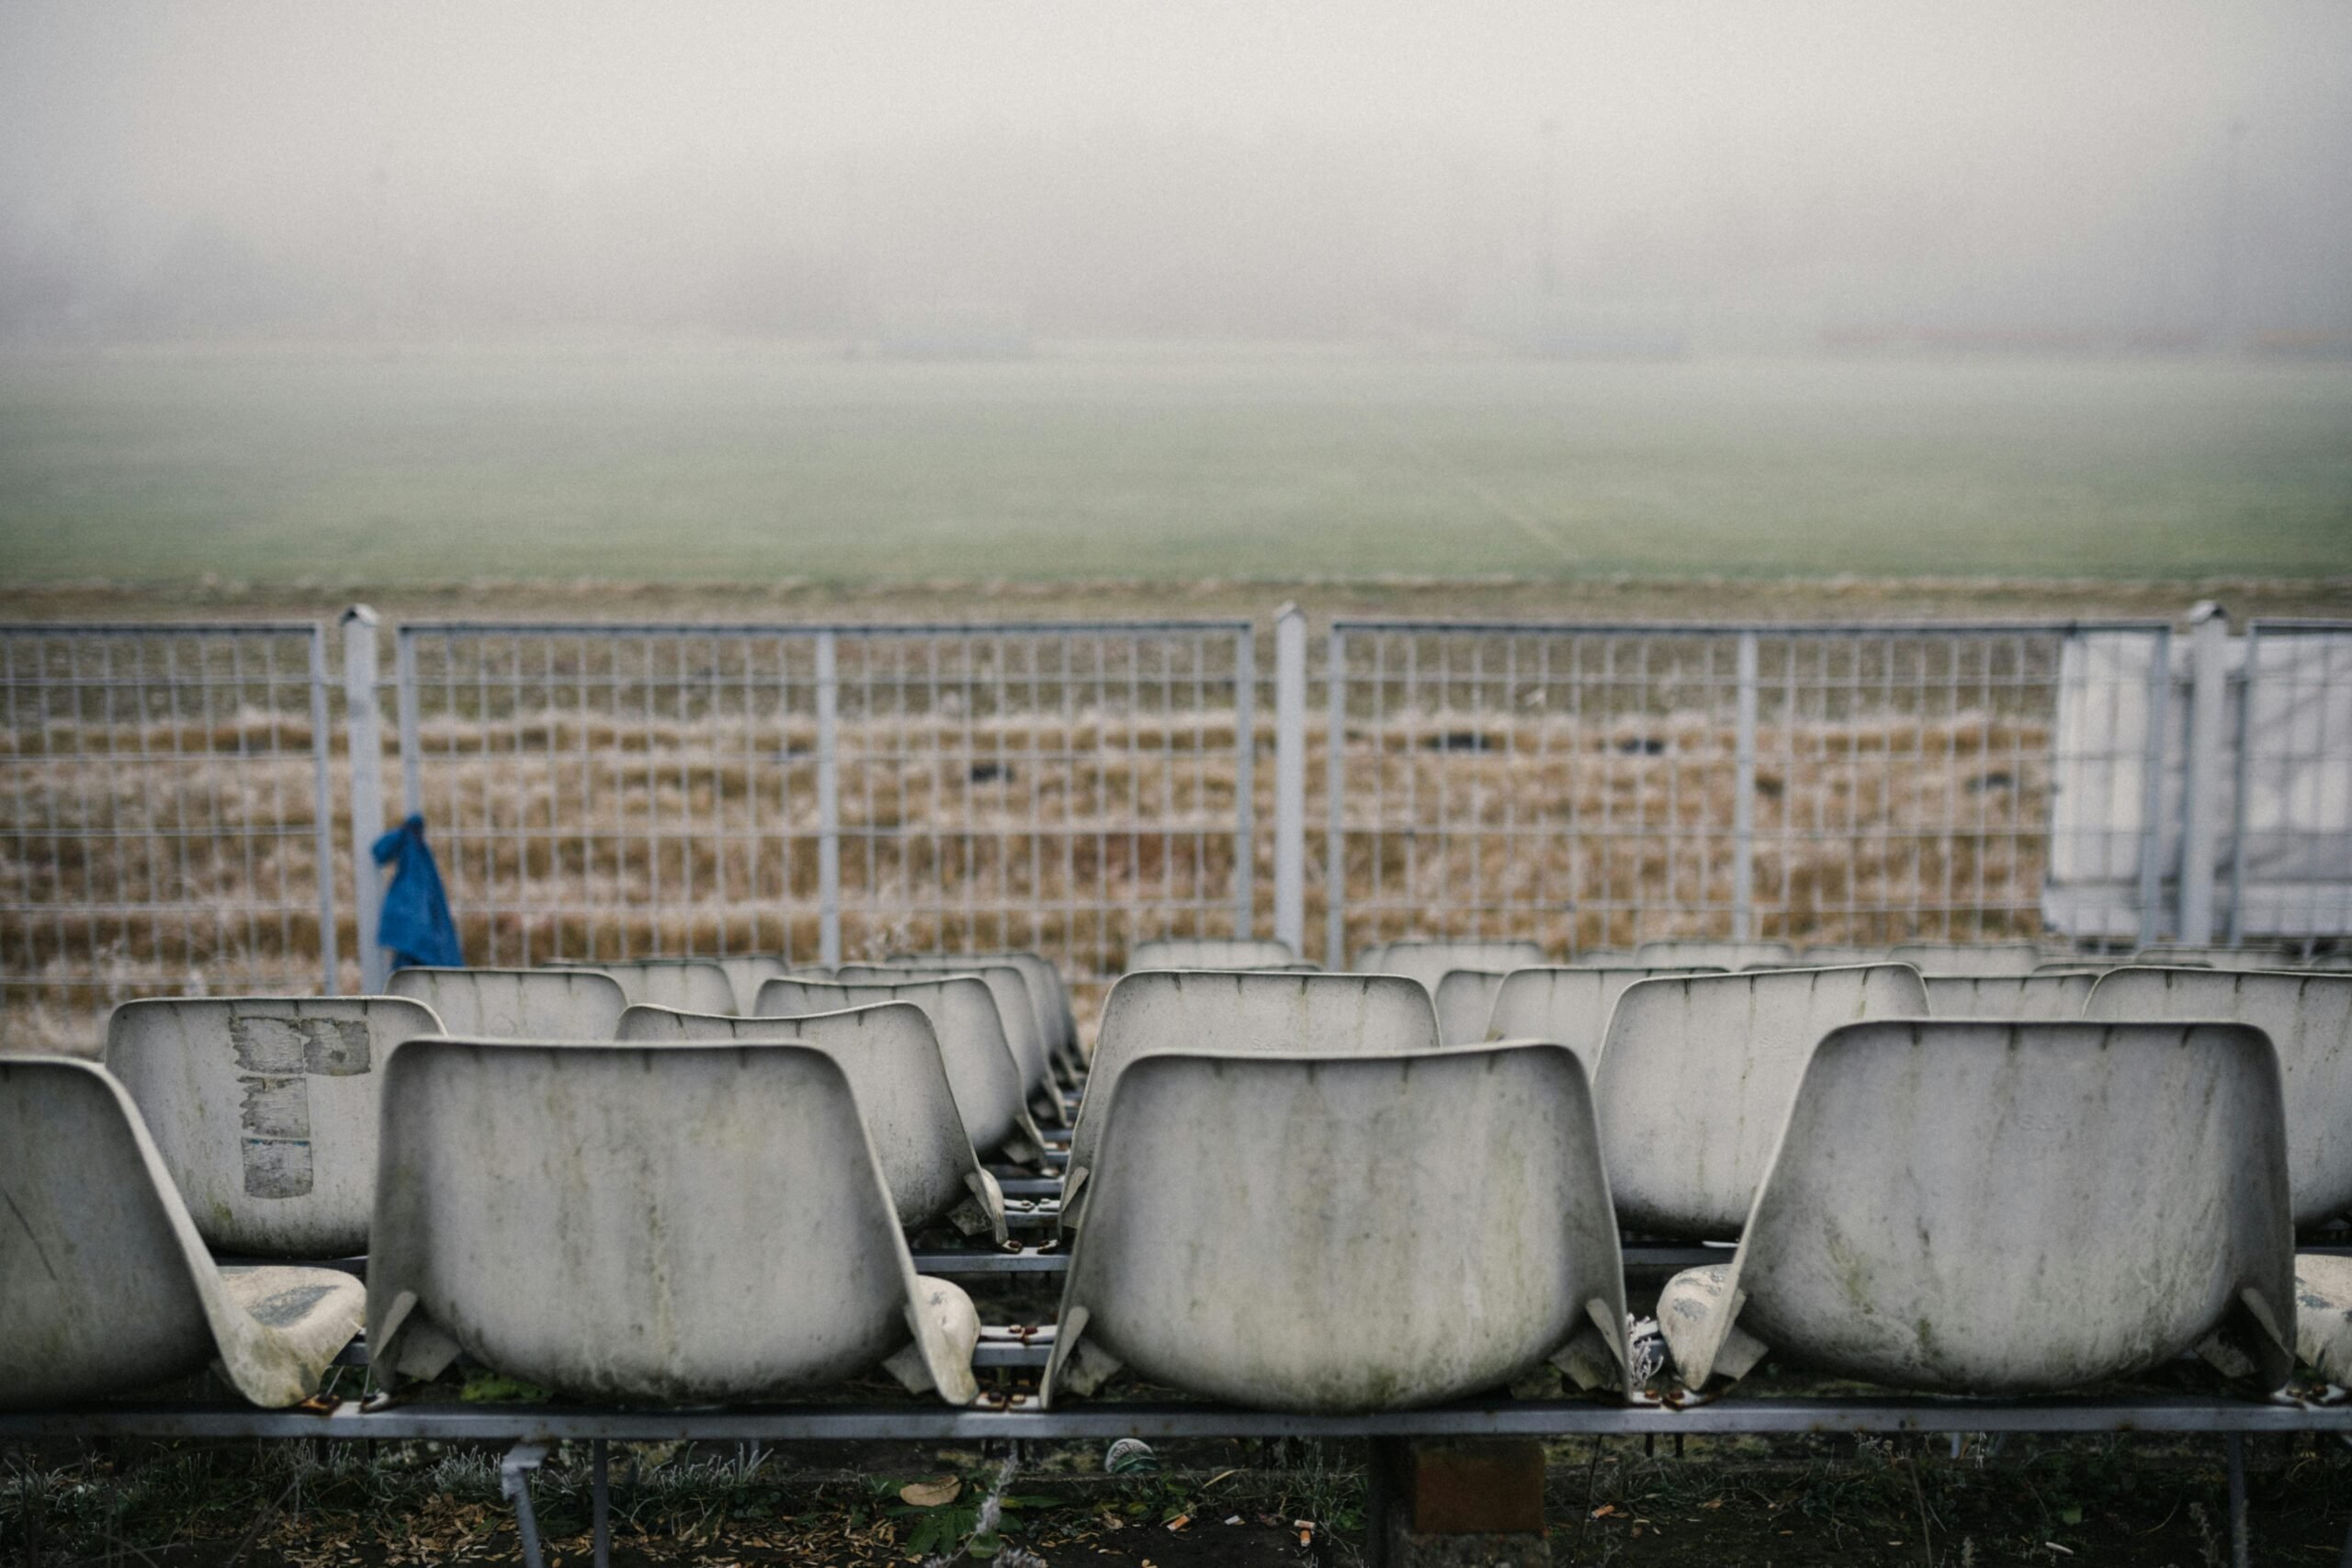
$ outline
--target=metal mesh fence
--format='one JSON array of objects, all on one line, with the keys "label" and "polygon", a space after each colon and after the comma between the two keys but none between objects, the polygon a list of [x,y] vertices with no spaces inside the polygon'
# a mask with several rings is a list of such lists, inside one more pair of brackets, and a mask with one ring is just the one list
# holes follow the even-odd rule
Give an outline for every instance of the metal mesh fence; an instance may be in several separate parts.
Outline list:
[{"label": "metal mesh fence", "polygon": [[1247,622],[961,626],[404,626],[396,643],[400,745],[407,807],[425,814],[473,963],[529,964],[550,958],[758,953],[809,964],[902,950],[1034,946],[1086,977],[1114,974],[1130,940],[1170,931],[1230,932],[1252,903],[1253,755],[1235,739],[1254,728],[1254,649]]},{"label": "metal mesh fence", "polygon": [[151,993],[334,990],[335,965],[327,675],[322,628],[311,624],[17,626],[0,627],[0,1044],[95,1047],[105,1012],[120,998]]},{"label": "metal mesh fence", "polygon": [[[1344,737],[1326,829],[1328,959],[1405,933],[1534,936],[1557,952],[1578,952],[1668,936],[1776,937],[1826,942],[1962,940],[2040,931],[2041,874],[2049,858],[2066,626],[1613,626],[1345,621],[1335,624],[1327,680],[1331,729]],[[2144,777],[2147,741],[2141,734],[2076,725],[2070,745],[2119,779]]]},{"label": "metal mesh fence", "polygon": [[[369,785],[396,767],[406,807],[424,813],[473,963],[667,954],[774,953],[798,964],[908,950],[1035,947],[1085,982],[1114,975],[1141,936],[1300,931],[1326,961],[1406,933],[1532,936],[1561,953],[1680,934],[1863,943],[2065,931],[2123,945],[2179,929],[2188,818],[2205,823],[2233,937],[2335,939],[2352,920],[2352,625],[2257,622],[2236,642],[2213,787],[2190,788],[2187,651],[2165,625],[1684,626],[1341,621],[1311,661],[1302,618],[1263,642],[1246,621],[865,626],[411,624],[395,634],[391,679],[379,682],[373,619],[346,626],[345,682],[330,687],[324,635],[312,624],[7,626],[0,642],[0,1043],[92,1043],[105,1008],[130,994],[354,987],[379,882],[363,847],[385,808]],[[1314,799],[1286,852],[1279,845],[1282,790]],[[398,728],[379,736],[377,691],[393,697]],[[374,763],[345,775],[345,729]]]},{"label": "metal mesh fence", "polygon": [[2352,929],[2352,622],[2250,621],[2244,638],[2229,870],[2231,941],[2253,935],[2301,939],[2335,937]]}]

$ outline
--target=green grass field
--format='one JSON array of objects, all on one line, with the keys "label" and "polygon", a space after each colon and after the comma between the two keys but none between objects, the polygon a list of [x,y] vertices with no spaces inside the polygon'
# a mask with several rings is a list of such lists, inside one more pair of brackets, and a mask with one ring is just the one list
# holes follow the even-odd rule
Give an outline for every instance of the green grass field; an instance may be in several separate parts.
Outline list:
[{"label": "green grass field", "polygon": [[0,586],[77,580],[415,584],[487,578],[775,581],[1645,574],[2189,578],[2352,574],[2352,365],[1735,362],[1573,364],[1304,353],[1057,352],[1021,364],[867,363],[781,348],[676,347],[404,350],[188,350],[0,357]]}]

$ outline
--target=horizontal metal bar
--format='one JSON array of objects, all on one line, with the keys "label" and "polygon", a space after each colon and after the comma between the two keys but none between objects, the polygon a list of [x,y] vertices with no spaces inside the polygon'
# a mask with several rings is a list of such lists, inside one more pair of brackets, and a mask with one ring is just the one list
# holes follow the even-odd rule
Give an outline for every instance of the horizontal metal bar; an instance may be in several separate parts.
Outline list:
[{"label": "horizontal metal bar", "polygon": [[1047,1251],[1041,1247],[1023,1247],[1020,1251],[954,1251],[913,1252],[912,1264],[919,1274],[947,1278],[1011,1273],[1063,1273],[1069,1267],[1069,1253],[1059,1250]]},{"label": "horizontal metal bar", "polygon": [[1632,1245],[1623,1247],[1623,1265],[1626,1268],[1672,1269],[1677,1269],[1703,1267],[1731,1262],[1735,1249],[1728,1246],[1721,1247]]},{"label": "horizontal metal bar", "polygon": [[2120,619],[2001,622],[1997,621],[1771,622],[1682,622],[1662,621],[1592,622],[1421,618],[1390,619],[1346,618],[1332,621],[1332,629],[1353,634],[1405,633],[1428,635],[1482,634],[1618,636],[1711,636],[1753,632],[1761,636],[1894,636],[1929,634],[2022,635],[2066,635],[2083,632],[2152,632],[2171,629],[2171,622]]},{"label": "horizontal metal bar", "polygon": [[1108,634],[1231,633],[1252,628],[1254,623],[1248,619],[1102,620],[996,622],[978,621],[849,623],[845,622],[707,622],[552,621],[548,622],[403,621],[398,630],[408,636],[489,635],[526,636],[561,635],[616,637],[639,636],[796,637],[831,631],[838,637]]},{"label": "horizontal metal bar", "polygon": [[1009,1177],[999,1179],[998,1183],[1001,1195],[1006,1198],[1060,1198],[1066,1183],[1059,1178],[1025,1178]]},{"label": "horizontal metal bar", "polygon": [[180,622],[162,619],[140,622],[76,622],[63,623],[17,622],[0,623],[0,637],[26,635],[47,636],[123,635],[166,636],[228,635],[309,636],[322,632],[324,621],[257,621],[246,622],[195,621]]},{"label": "horizontal metal bar", "polygon": [[321,1416],[225,1404],[136,1404],[67,1411],[0,1413],[0,1438],[130,1436],[159,1438],[274,1438],[502,1442],[574,1440],[943,1440],[1144,1438],[1525,1436],[1977,1432],[2064,1433],[2278,1433],[2314,1431],[2352,1433],[2352,1403],[2312,1405],[2179,1395],[2100,1401],[1742,1397],[1736,1393],[1700,1405],[1628,1405],[1578,1401],[1507,1401],[1365,1415],[1312,1416],[1204,1404],[1078,1404],[1057,1409],[954,1409],[938,1406],[825,1406],[681,1410],[462,1404],[394,1404],[368,1412],[349,1400]]}]

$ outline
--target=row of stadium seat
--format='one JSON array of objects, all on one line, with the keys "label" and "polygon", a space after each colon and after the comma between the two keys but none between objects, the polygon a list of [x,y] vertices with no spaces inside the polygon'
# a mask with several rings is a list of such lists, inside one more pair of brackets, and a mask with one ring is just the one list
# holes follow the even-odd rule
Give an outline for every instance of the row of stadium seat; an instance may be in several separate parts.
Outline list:
[{"label": "row of stadium seat", "polygon": [[[1678,1275],[1661,1303],[1679,1371],[1692,1383],[1739,1373],[1773,1344],[1826,1370],[1907,1387],[1975,1393],[2064,1388],[2148,1369],[2193,1348],[2261,1392],[2286,1382],[2295,1337],[2330,1375],[2346,1375],[2325,1310],[2300,1321],[2275,1061],[2260,1032],[2239,1024],[2016,1024],[1984,1021],[1847,1023],[1813,1052],[1730,1263]],[[402,1043],[383,1067],[379,1157],[365,1298],[370,1352],[381,1378],[433,1377],[460,1355],[578,1399],[756,1401],[823,1385],[883,1366],[912,1389],[967,1403],[978,1320],[967,1297],[915,1272],[852,1078],[830,1053],[802,1043],[638,1045],[420,1038]],[[1127,1066],[1104,1117],[1103,1162],[1077,1238],[1045,1387],[1082,1395],[1124,1364],[1163,1384],[1261,1407],[1318,1411],[1411,1406],[1496,1386],[1548,1359],[1580,1384],[1628,1386],[1624,1292],[1602,1125],[1573,1052],[1544,1042],[1362,1055],[1148,1052]],[[204,1253],[128,1095],[96,1064],[21,1057],[0,1066],[4,1160],[20,1232],[0,1314],[0,1390],[9,1404],[82,1398],[193,1371],[215,1354],[256,1401],[286,1403],[306,1392],[356,1322],[360,1288],[319,1269],[217,1270]],[[2308,1310],[2331,1308],[2341,1329],[2343,1259],[2314,1258],[2299,1286]]]},{"label": "row of stadium seat", "polygon": [[[1049,1388],[1080,1393],[1125,1360],[1149,1375],[1209,1394],[1296,1409],[1418,1402],[1490,1385],[1498,1355],[1519,1366],[1558,1357],[1580,1382],[1624,1381],[1622,1274],[1614,1237],[1618,1214],[1634,1215],[1608,1094],[1614,1073],[1639,1088],[1645,1056],[1683,1075],[1665,1080],[1667,1095],[1715,1087],[1726,1065],[1738,1081],[1757,1080],[1727,1141],[1700,1135],[1694,1144],[1702,1173],[1684,1192],[1669,1180],[1649,1197],[1682,1211],[1698,1228],[1685,1234],[1756,1233],[1812,1086],[1814,1063],[1838,1058],[1839,1026],[1881,1008],[1904,1016],[1886,1024],[1850,1027],[1908,1032],[1910,1055],[1933,1072],[1959,1072],[1963,1082],[1930,1084],[1932,1104],[1966,1102],[1971,1052],[2025,1072],[1991,1129],[2037,1128],[2054,1149],[2040,1159],[1997,1161],[1997,1170],[1964,1137],[1951,1147],[1979,1187],[2012,1183],[2006,1207],[2029,1206],[2049,1182],[2064,1187],[2069,1155],[2105,1145],[2084,1131],[2140,1129],[2156,1168],[2180,1178],[2173,1186],[2110,1182],[2108,1196],[2132,1213],[2099,1213],[2121,1232],[2186,1258],[2181,1268],[2236,1292],[2221,1316],[2205,1314],[2198,1333],[2226,1328],[2239,1344],[2236,1365],[2269,1377],[2294,1332],[2291,1292],[2281,1296],[2276,1264],[2291,1268],[2290,1114],[2279,1101],[2278,1052],[2262,1032],[2192,1023],[2165,1027],[2142,1020],[2109,1026],[1929,1022],[1917,973],[1905,966],[1657,977],[1629,985],[1602,1032],[1598,1084],[1588,1084],[1587,1063],[1563,1043],[1497,1044],[1440,1052],[1435,1010],[1427,988],[1397,976],[1143,973],[1122,980],[1108,1003],[1077,1127],[1064,1219],[1076,1235]],[[939,1009],[951,989],[967,998],[966,1024],[951,1030],[912,998],[892,996],[882,1006],[800,1020],[735,1019],[637,1004],[623,1014],[630,1041],[584,1051],[571,1044],[490,1040],[419,1039],[384,1060],[385,1044],[333,1010],[377,1008],[398,1032],[446,1021],[410,1003],[312,1001],[281,1020],[248,1012],[243,1029],[232,1000],[210,1055],[235,1070],[198,1122],[214,1125],[214,1144],[237,1146],[238,1177],[249,1197],[311,1182],[315,1190],[318,1143],[309,1118],[319,1101],[380,1065],[381,1134],[372,1165],[371,1351],[390,1374],[437,1370],[460,1349],[516,1374],[591,1397],[752,1398],[763,1390],[808,1386],[814,1365],[771,1356],[763,1372],[721,1348],[717,1362],[681,1312],[680,1290],[707,1308],[707,1288],[732,1303],[818,1325],[801,1334],[838,1360],[876,1302],[895,1301],[903,1332],[893,1371],[954,1397],[963,1383],[942,1375],[967,1330],[978,1331],[967,1302],[945,1281],[920,1281],[899,1228],[938,1202],[985,1224],[988,1174],[972,1156],[977,1138],[958,1153],[937,1135],[940,1083],[969,1125],[954,1083],[946,1037],[995,1032],[998,1059],[1029,1088],[1004,1032],[1001,998],[976,978],[770,980],[779,1006],[876,998],[915,987]],[[821,1224],[821,1212],[866,1214],[834,1226],[831,1240],[851,1239],[865,1283],[830,1317],[821,1302],[776,1290],[772,1305],[738,1274],[703,1267],[699,1249],[729,1226],[761,1236],[757,1251],[774,1259],[824,1254],[775,1250],[797,1224]],[[1710,1295],[1702,1275],[1683,1276],[1669,1292],[1672,1343],[1681,1318],[1699,1325],[1686,1370],[1737,1370],[1754,1333],[1822,1358],[1769,1308],[1732,1321],[1758,1293],[1740,1282],[1751,1268],[1772,1279],[1770,1248],[1751,1261],[1746,1234],[1729,1283]],[[791,1164],[764,1134],[738,1129],[708,1096],[748,1096],[755,1107],[779,1092],[827,1107],[870,1153],[862,1160],[810,1133],[803,1148],[831,1150],[825,1169],[863,1168],[873,1182],[850,1190]],[[1281,1350],[1281,1303],[1299,1308],[1308,1296],[1328,1314],[1349,1302],[1374,1303],[1402,1337]],[[2204,1075],[2162,1107],[2200,1106],[2209,1144],[2218,1139],[2237,1155],[2217,1161],[2162,1116],[2127,1113],[2151,1080],[2150,1062]],[[348,1312],[349,1280],[264,1281],[279,1339],[334,1311]],[[2201,1312],[2192,1290],[2137,1305],[2163,1319],[2123,1325],[2111,1306],[2086,1305],[2098,1332],[2143,1348],[2162,1326],[2167,1334]],[[155,1201],[166,1208],[191,1184],[134,1113],[127,1118]],[[286,1275],[282,1269],[197,1281],[215,1348],[235,1377],[239,1361],[221,1325],[235,1304],[228,1280]],[[924,1077],[932,1107],[929,1138],[885,1134],[876,1109],[923,1099],[904,1089]],[[595,1347],[612,1311],[663,1326],[634,1359]],[[1982,1382],[1966,1357],[1939,1362],[1930,1356],[1902,1376],[1884,1371],[1860,1374],[1945,1387]],[[771,1210],[766,1231],[741,1212],[741,1193],[703,1206],[693,1196],[704,1182],[744,1182],[747,1170]],[[1902,1138],[1888,1145],[1888,1158],[1911,1161],[1911,1182],[1938,1199],[1969,1188],[1946,1173],[1924,1182],[1918,1146]],[[1363,1281],[1393,1276],[1392,1295],[1426,1271],[1434,1282],[1419,1294],[1452,1310],[1391,1302]],[[135,1100],[159,1121],[152,1090],[128,1095],[88,1064],[24,1062],[95,1076],[128,1113]],[[54,1226],[23,1222],[45,1269],[44,1232],[64,1253],[88,1227],[63,1220]],[[1220,1310],[1264,1342],[1250,1353],[1207,1334]],[[198,1045],[151,1050],[149,1070],[169,1085],[173,1066],[203,1054]],[[1638,1023],[1658,998],[1684,998],[1673,1029]],[[175,1225],[183,1245],[194,1235],[196,1212],[220,1205],[193,1190]],[[1454,1291],[1464,1280],[1491,1322],[1465,1323]],[[1794,1060],[1793,1100],[1770,1105],[1775,1073]],[[724,1063],[796,1062],[738,1083]],[[1885,1182],[1815,1183],[1832,1196],[1871,1196]],[[1222,1357],[1253,1393],[1237,1393],[1204,1362]],[[1591,1225],[1570,1223],[1561,1242],[1564,1215],[1605,1218],[1607,1246],[1592,1243]],[[642,1048],[633,1039],[711,1040],[725,1046]],[[34,1077],[8,1080],[8,1101],[40,1100]],[[2203,1233],[2176,1237],[2166,1224],[2218,1213]],[[8,1190],[47,1194],[57,1185],[54,1169]],[[28,1291],[16,1326],[47,1331]],[[1970,1213],[2001,1213],[2002,1205],[1961,1208],[1937,1220],[1939,1229]],[[94,1126],[106,1118],[88,1105],[59,1122]],[[1865,1274],[1893,1280],[1902,1258],[1880,1259]],[[752,1043],[746,1034],[789,1029],[791,1043]],[[1885,1108],[1884,1096],[1862,1095],[1865,1126]],[[1748,1158],[1752,1124],[1766,1128],[1760,1164]],[[15,1369],[0,1368],[0,1401],[15,1399]],[[1549,1269],[1544,1247],[1569,1247],[1576,1257]],[[1852,1049],[1867,1061],[1894,1059],[1892,1046]],[[564,988],[579,978],[550,974],[531,989]],[[50,1089],[62,1102],[88,1098],[88,1087]],[[1955,1346],[1970,1343],[1965,1325],[1939,1329]],[[1736,1013],[1733,1028],[1709,1025],[1710,1009]],[[44,1119],[29,1113],[17,1131],[35,1139]],[[131,1076],[141,1053],[127,1047],[116,1064]],[[2049,1367],[2088,1365],[2078,1347]],[[178,1247],[184,1272],[199,1273],[186,1244]],[[1519,1233],[1532,1224],[1554,1241],[1532,1242]],[[1509,1241],[1482,1222],[1517,1224]],[[410,1110],[395,1104],[414,1072]],[[135,1300],[137,1292],[101,1292],[99,1300]],[[1155,1278],[1174,1293],[1134,1289]],[[1967,1231],[1950,1255],[1966,1263]],[[2258,1086],[2269,1073],[2267,1122]],[[567,1303],[561,1312],[544,1305],[552,1292]],[[1544,1192],[1576,1190],[1557,1206]],[[1809,1264],[1789,1277],[1815,1280]],[[307,1305],[296,1312],[287,1303],[300,1294]]]}]

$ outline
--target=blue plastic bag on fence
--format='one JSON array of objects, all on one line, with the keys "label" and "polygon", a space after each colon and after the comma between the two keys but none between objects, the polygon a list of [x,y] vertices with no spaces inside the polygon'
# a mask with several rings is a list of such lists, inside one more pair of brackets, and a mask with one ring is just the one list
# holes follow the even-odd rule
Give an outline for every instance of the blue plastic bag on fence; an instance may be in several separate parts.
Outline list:
[{"label": "blue plastic bag on fence", "polygon": [[463,966],[464,959],[437,867],[424,839],[424,820],[421,815],[410,815],[399,828],[384,833],[374,843],[371,854],[379,866],[396,863],[393,877],[384,896],[378,931],[379,943],[392,951],[397,966]]}]

